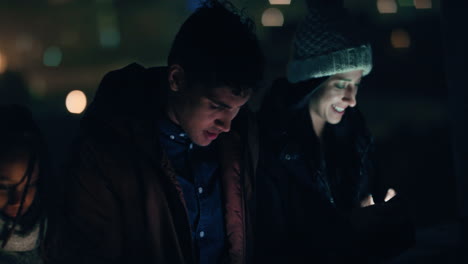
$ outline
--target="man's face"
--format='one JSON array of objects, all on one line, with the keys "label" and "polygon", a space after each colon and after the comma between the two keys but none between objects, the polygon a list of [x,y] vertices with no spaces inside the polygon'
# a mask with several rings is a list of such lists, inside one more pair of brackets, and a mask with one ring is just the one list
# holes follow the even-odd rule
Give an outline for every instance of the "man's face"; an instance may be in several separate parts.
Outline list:
[{"label": "man's face", "polygon": [[313,118],[317,118],[321,121],[332,124],[338,124],[341,120],[345,112],[348,107],[353,107],[357,104],[356,97],[358,89],[358,86],[362,76],[362,70],[358,70],[337,74],[332,76],[323,83],[315,95],[312,96],[309,104],[309,108]]},{"label": "man's face", "polygon": [[172,106],[174,119],[169,112],[169,117],[174,121],[180,125],[194,143],[200,146],[207,146],[221,134],[230,130],[231,122],[236,116],[241,108],[250,98],[250,94],[243,96],[238,96],[233,94],[231,88],[227,86],[222,86],[207,90],[200,87],[193,87],[193,89],[179,91],[177,103]]},{"label": "man's face", "polygon": [[38,163],[36,163],[32,174],[28,189],[21,212],[18,212],[27,182],[26,172],[28,165],[29,155],[24,155],[11,161],[4,161],[0,162],[0,211],[9,217],[14,218],[18,215],[16,214],[22,215],[27,212],[35,197],[36,193],[36,187],[38,179]]}]

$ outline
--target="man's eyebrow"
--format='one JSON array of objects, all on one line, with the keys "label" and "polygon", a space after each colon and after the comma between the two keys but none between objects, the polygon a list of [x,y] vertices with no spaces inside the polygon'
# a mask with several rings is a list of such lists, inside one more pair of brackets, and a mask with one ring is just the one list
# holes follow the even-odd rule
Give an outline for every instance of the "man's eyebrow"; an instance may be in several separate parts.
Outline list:
[{"label": "man's eyebrow", "polygon": [[232,106],[230,106],[212,97],[208,97],[208,99],[212,101],[214,103],[224,108],[231,109],[232,109]]}]

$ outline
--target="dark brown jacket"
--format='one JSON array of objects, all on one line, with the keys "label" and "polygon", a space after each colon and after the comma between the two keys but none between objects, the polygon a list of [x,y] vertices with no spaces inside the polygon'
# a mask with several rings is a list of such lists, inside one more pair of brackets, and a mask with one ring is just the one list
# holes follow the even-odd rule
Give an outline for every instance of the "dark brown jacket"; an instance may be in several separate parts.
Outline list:
[{"label": "dark brown jacket", "polygon": [[[105,76],[93,101],[82,120],[79,136],[73,152],[64,206],[64,227],[61,238],[59,254],[68,263],[196,263],[187,213],[181,189],[176,179],[176,175],[159,143],[158,130],[155,121],[163,103],[166,75],[166,68],[146,69],[136,64],[132,64],[122,69],[112,72]],[[252,185],[257,154],[252,139],[247,113],[240,113],[232,131],[219,137],[219,154],[221,158],[221,177],[227,241],[226,263],[246,263],[251,254],[251,219]]]}]

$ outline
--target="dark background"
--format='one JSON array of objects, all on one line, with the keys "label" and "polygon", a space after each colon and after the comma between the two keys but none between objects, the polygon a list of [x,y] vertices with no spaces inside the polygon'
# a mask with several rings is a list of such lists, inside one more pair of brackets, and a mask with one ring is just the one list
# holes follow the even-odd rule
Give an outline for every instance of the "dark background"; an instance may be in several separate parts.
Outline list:
[{"label": "dark background", "polygon": [[[446,76],[447,46],[440,0],[345,0],[344,5],[366,28],[373,45],[374,68],[371,74],[364,79],[358,95],[358,105],[366,117],[377,144],[377,156],[381,165],[378,186],[391,186],[408,199],[411,215],[417,227],[417,245],[398,259],[397,263],[414,263],[415,259],[430,263],[445,263],[457,260],[460,243],[460,212],[457,208],[457,178],[454,172],[453,129]],[[43,0],[27,1],[1,0],[0,8],[0,103],[18,103],[28,105],[46,135],[57,168],[67,156],[67,150],[77,128],[80,114],[70,114],[65,106],[65,98],[71,90],[82,90],[90,103],[101,78],[108,71],[122,67],[132,62],[138,62],[148,67],[166,64],[166,59],[172,40],[180,26],[199,3],[195,0],[79,0]],[[258,108],[263,94],[275,78],[284,76],[292,39],[296,25],[307,13],[305,0],[292,0],[290,5],[271,5],[268,0],[232,1],[236,6],[245,8],[245,12],[254,19],[268,63],[264,88],[251,102],[254,109]],[[283,26],[269,27],[262,25],[262,15],[267,8],[276,8],[282,12],[284,21]],[[386,4],[397,8],[395,13],[381,13]],[[408,36],[391,40],[395,30]],[[55,66],[48,66],[47,56],[55,58]],[[50,54],[50,47],[60,52],[58,57]],[[430,3],[430,8],[420,9],[419,6]],[[394,46],[400,43],[405,47]]]}]

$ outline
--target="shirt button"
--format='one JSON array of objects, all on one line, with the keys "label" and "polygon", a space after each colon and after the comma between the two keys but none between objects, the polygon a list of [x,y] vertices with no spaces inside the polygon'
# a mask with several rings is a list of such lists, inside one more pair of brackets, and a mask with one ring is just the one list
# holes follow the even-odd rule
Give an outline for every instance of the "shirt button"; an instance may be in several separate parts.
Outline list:
[{"label": "shirt button", "polygon": [[172,135],[170,135],[170,139],[173,140],[176,138]]},{"label": "shirt button", "polygon": [[203,193],[203,189],[204,188],[200,187],[198,189],[199,194],[202,194]]},{"label": "shirt button", "polygon": [[202,230],[199,234],[200,238],[203,238],[205,236],[205,232],[203,231]]},{"label": "shirt button", "polygon": [[179,136],[181,137],[185,137],[185,134],[184,133],[180,133]]},{"label": "shirt button", "polygon": [[291,156],[288,154],[286,154],[285,157],[286,160],[291,160]]}]

